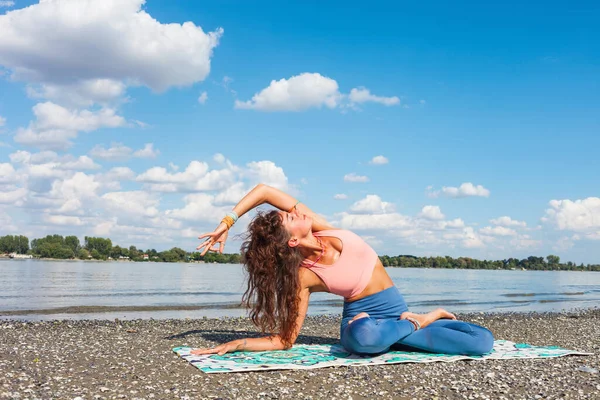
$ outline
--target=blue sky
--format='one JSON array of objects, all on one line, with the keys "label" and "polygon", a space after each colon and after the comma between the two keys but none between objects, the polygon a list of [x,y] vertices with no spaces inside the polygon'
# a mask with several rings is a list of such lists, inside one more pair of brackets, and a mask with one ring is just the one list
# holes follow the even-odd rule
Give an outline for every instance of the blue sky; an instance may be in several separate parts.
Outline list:
[{"label": "blue sky", "polygon": [[[178,246],[192,251],[197,234],[212,229],[236,199],[260,181],[287,190],[338,225],[359,232],[381,254],[449,255],[496,259],[554,254],[575,262],[600,262],[600,176],[598,167],[600,92],[600,7],[597,3],[505,2],[498,4],[429,2],[425,3],[259,2],[223,1],[215,3],[125,0],[24,2],[0,2],[0,119],[0,234],[21,233],[32,238],[54,233],[111,237],[116,244],[162,249]],[[245,217],[233,230],[239,234],[248,221]],[[233,239],[226,251],[237,251],[240,244]]]}]

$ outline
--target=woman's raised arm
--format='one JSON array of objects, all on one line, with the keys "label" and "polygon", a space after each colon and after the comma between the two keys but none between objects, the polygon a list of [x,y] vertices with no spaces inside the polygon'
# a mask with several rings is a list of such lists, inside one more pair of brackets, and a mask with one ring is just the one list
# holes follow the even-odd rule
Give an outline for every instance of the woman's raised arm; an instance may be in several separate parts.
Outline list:
[{"label": "woman's raised arm", "polygon": [[[329,229],[334,229],[325,219],[315,213],[309,208],[290,195],[276,188],[263,184],[259,184],[241,199],[233,209],[233,212],[239,217],[251,210],[265,203],[269,204],[283,211],[290,212],[296,209],[301,213],[310,216],[312,220],[312,230],[317,231]],[[204,248],[201,254],[203,255],[210,250],[222,252],[225,241],[227,237],[228,225],[222,221],[215,230],[215,231],[201,235],[198,239],[209,238],[197,247],[197,250]],[[216,243],[222,244],[218,250],[211,248]]]}]

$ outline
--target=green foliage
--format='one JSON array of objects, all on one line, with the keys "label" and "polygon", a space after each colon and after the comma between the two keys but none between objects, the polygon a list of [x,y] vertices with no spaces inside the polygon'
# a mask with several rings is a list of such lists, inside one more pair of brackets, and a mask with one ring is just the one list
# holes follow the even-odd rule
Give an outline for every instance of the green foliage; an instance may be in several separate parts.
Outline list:
[{"label": "green foliage", "polygon": [[199,252],[195,252],[191,254],[190,259],[194,261],[203,261],[209,263],[220,263],[237,264],[241,263],[241,254],[223,254],[211,252],[207,253],[205,256],[201,256]]},{"label": "green foliage", "polygon": [[[109,256],[116,260],[120,257],[128,257],[134,261],[167,262],[176,262],[199,261],[209,263],[222,263],[237,264],[241,263],[241,254],[222,254],[211,252],[202,257],[198,251],[190,253],[177,247],[161,252],[154,249],[143,251],[132,245],[128,247],[113,246],[111,240],[106,238],[85,237],[84,247],[79,244],[79,239],[75,236],[48,235],[44,238],[35,239],[31,241],[31,253],[39,257],[61,259],[78,257],[85,260],[91,257],[98,260],[106,260]],[[560,257],[553,255],[545,257],[530,256],[523,259],[510,258],[502,260],[478,260],[467,257],[452,258],[448,256],[426,257],[418,257],[411,255],[404,255],[392,256],[384,255],[379,257],[384,267],[419,268],[472,269],[513,269],[538,270],[600,271],[600,264],[578,265],[572,262],[560,263]],[[0,240],[0,252],[16,252],[22,254],[28,253],[29,247],[29,239],[24,236],[2,236]],[[149,258],[144,258],[145,253]]]},{"label": "green foliage", "polygon": [[98,250],[94,248],[94,249],[91,250],[90,254],[92,257],[92,258],[97,260],[102,259],[102,256]]},{"label": "green foliage", "polygon": [[29,250],[29,239],[25,236],[20,235],[18,236],[8,235],[0,237],[0,253],[9,253],[26,254]]},{"label": "green foliage", "polygon": [[130,255],[130,251],[126,248],[115,245],[117,246],[113,246],[110,252],[110,256],[114,259],[118,259],[121,257],[129,257]]},{"label": "green foliage", "polygon": [[31,243],[31,250],[33,254],[39,257],[46,258],[65,259],[74,258],[76,253],[73,246],[76,242],[73,238],[78,242],[77,238],[73,236],[70,237],[68,244],[63,236],[54,234],[56,235],[49,235],[44,238],[34,239]]},{"label": "green foliage", "polygon": [[81,248],[79,239],[75,236],[66,236],[64,240],[64,244],[72,250],[74,254],[77,254]]},{"label": "green foliage", "polygon": [[600,271],[600,265],[594,265],[590,264],[577,266],[570,262],[561,265],[559,256],[550,255],[545,258],[541,257],[531,256],[521,260],[513,258],[493,261],[489,260],[477,260],[465,257],[453,258],[448,256],[444,257],[419,257],[402,255],[393,257],[387,256],[380,256],[383,266],[396,266],[406,268],[441,268],[464,269],[514,269],[537,270],[569,270],[592,271]]},{"label": "green foliage", "polygon": [[95,250],[104,258],[109,257],[112,249],[112,243],[110,239],[99,238],[93,237],[86,237],[84,238],[85,242],[84,247],[91,253],[94,258],[93,254],[93,250]]}]

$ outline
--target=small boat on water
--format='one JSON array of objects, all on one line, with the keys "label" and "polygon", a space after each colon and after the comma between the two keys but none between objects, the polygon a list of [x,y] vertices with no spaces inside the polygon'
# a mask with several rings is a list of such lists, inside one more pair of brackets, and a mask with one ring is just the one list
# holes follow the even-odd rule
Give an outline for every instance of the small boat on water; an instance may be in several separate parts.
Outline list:
[{"label": "small boat on water", "polygon": [[31,259],[34,257],[31,255],[24,254],[10,253],[9,256],[9,258],[14,259]]}]

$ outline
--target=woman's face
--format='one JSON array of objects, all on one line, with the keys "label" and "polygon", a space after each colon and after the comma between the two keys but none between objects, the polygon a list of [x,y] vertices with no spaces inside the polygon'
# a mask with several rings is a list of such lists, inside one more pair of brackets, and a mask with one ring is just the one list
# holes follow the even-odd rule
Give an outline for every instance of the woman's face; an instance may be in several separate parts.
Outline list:
[{"label": "woman's face", "polygon": [[304,214],[299,213],[296,208],[291,212],[280,212],[282,219],[283,226],[290,235],[292,239],[300,239],[306,237],[311,231],[312,223],[312,219],[308,216]]}]

